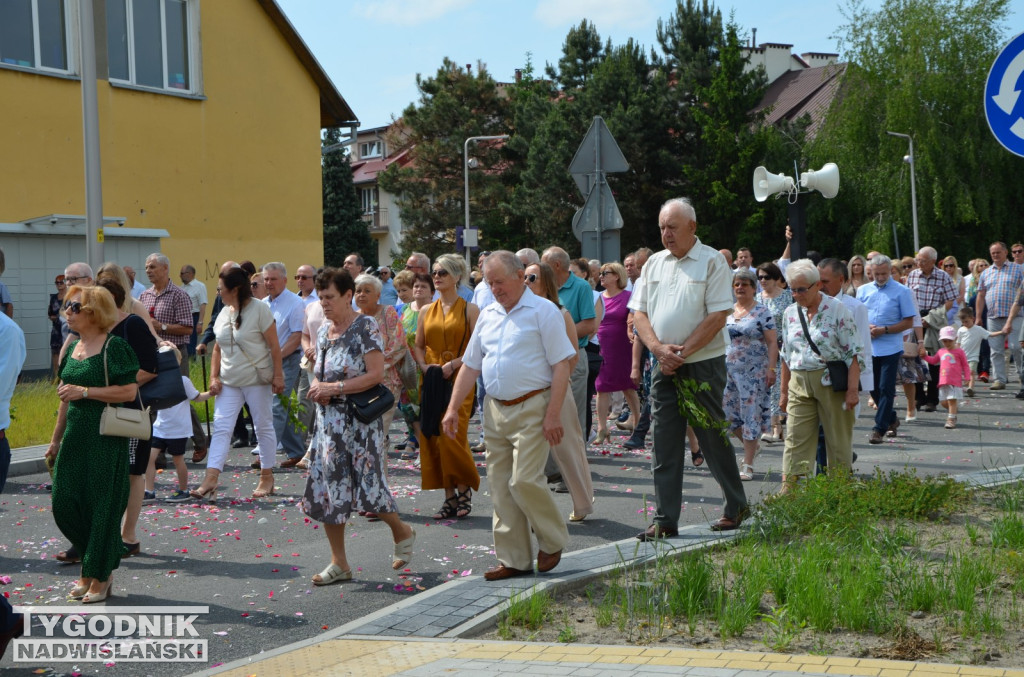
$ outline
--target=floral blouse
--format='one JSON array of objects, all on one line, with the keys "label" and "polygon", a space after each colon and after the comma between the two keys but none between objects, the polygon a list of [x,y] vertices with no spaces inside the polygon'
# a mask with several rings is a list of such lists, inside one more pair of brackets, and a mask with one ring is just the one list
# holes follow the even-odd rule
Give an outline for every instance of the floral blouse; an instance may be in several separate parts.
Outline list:
[{"label": "floral blouse", "polygon": [[[795,302],[785,310],[782,324],[779,329],[783,342],[781,357],[791,371],[804,371],[823,370],[822,385],[831,386],[831,382],[825,361],[843,360],[849,366],[856,357],[862,373],[866,367],[863,357],[864,349],[851,312],[840,300],[821,294],[818,311],[811,319],[807,317],[806,309]],[[798,311],[802,312],[813,340],[821,354],[820,356],[811,349],[803,330]]]},{"label": "floral blouse", "polygon": [[396,363],[408,353],[404,326],[393,306],[389,305],[380,305],[378,311],[374,317],[377,323],[383,343],[383,351],[385,359],[385,371],[383,384],[397,399],[403,387]]}]

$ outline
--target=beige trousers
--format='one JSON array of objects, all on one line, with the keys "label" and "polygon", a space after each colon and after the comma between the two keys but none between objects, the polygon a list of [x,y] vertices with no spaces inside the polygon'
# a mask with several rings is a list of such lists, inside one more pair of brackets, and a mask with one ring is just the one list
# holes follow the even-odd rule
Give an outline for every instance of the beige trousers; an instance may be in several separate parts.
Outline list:
[{"label": "beige trousers", "polygon": [[855,420],[855,411],[843,409],[846,393],[833,391],[831,387],[820,384],[825,369],[810,371],[792,371],[789,382],[785,447],[783,455],[783,472],[787,477],[793,475],[813,475],[817,448],[819,422],[824,431],[829,468],[845,468],[848,472],[852,466],[852,439]]},{"label": "beige trousers", "polygon": [[493,535],[497,559],[505,566],[528,571],[533,568],[534,554],[531,538],[531,529],[536,536],[539,548],[549,554],[562,550],[568,542],[568,530],[547,487],[544,467],[549,455],[550,446],[544,436],[542,423],[550,398],[550,390],[515,405],[504,406],[488,395],[485,400],[488,479],[493,503]]},{"label": "beige trousers", "polygon": [[560,420],[564,431],[563,438],[559,444],[551,447],[551,453],[559,468],[562,478],[566,485],[573,503],[573,512],[577,515],[590,515],[593,511],[594,492],[589,465],[585,451],[585,444],[573,394],[567,389],[561,410]]}]

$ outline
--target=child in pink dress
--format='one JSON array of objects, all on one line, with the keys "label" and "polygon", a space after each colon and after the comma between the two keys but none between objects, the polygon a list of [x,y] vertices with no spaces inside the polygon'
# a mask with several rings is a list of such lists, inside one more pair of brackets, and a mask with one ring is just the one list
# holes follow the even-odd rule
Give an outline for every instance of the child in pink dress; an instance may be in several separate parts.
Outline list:
[{"label": "child in pink dress", "polygon": [[965,378],[971,374],[965,353],[956,343],[956,330],[950,326],[945,326],[940,331],[939,337],[944,347],[939,350],[934,356],[922,355],[923,359],[930,364],[939,365],[940,369],[939,378],[939,398],[943,407],[949,410],[945,425],[945,429],[954,429],[957,424],[957,408],[958,400],[963,398],[963,385]]}]

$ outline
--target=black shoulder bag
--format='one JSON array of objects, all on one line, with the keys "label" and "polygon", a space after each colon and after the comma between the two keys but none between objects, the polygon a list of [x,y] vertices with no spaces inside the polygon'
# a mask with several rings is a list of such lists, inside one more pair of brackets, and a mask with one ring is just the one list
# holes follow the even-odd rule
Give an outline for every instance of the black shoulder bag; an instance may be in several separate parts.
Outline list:
[{"label": "black shoulder bag", "polygon": [[[350,412],[357,420],[365,424],[370,424],[379,418],[393,407],[395,403],[394,395],[382,384],[378,384],[366,390],[356,393],[345,393],[344,397]],[[323,382],[325,378],[325,367],[327,347],[326,341],[321,351],[320,370],[320,381]],[[331,403],[337,406],[340,402],[340,398],[333,398]]]},{"label": "black shoulder bag", "polygon": [[[826,366],[830,375],[831,383],[833,391],[838,392],[845,392],[848,388],[848,365],[842,360],[834,360],[830,361],[826,360]],[[798,310],[798,315],[808,343],[812,351],[820,357],[822,357],[818,348],[811,337],[806,320],[804,316],[802,307],[797,304]]]}]

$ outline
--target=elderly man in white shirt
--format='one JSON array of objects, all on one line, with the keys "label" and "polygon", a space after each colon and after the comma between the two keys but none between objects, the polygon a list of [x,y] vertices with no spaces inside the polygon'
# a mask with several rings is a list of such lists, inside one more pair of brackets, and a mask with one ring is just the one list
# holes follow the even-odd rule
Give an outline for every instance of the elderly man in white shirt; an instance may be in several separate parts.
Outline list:
[{"label": "elderly man in white shirt", "polygon": [[488,478],[494,506],[493,535],[499,566],[485,573],[485,580],[494,581],[533,573],[532,531],[538,541],[537,570],[542,573],[557,567],[569,533],[547,488],[544,467],[551,447],[559,443],[564,433],[559,413],[568,387],[570,371],[569,360],[578,352],[566,336],[562,314],[552,302],[536,296],[524,284],[524,266],[510,251],[494,251],[486,260],[484,272],[496,302],[482,310],[464,357],[442,425],[444,432],[454,439],[458,424],[458,407],[473,386],[477,377],[482,374],[487,391],[485,407]]},{"label": "elderly man in white shirt", "polygon": [[[302,353],[301,342],[306,306],[299,296],[287,289],[287,269],[282,262],[272,262],[264,265],[262,270],[268,295],[263,301],[270,307],[275,319],[285,380],[285,396],[290,397],[297,387]],[[281,463],[281,468],[290,468],[299,464],[305,452],[303,437],[295,427],[290,424],[287,413],[279,399],[275,398],[273,404],[273,416],[275,432],[279,444],[289,458]]]}]

